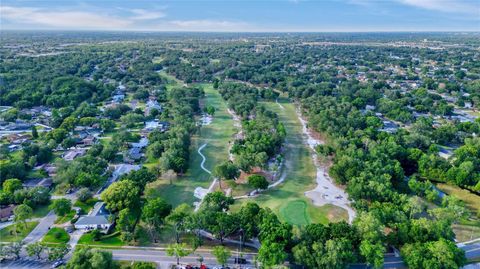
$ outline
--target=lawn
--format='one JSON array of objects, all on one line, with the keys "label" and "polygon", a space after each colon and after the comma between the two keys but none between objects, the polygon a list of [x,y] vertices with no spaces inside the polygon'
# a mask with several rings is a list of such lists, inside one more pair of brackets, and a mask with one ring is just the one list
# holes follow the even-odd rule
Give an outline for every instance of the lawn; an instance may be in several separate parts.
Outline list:
[{"label": "lawn", "polygon": [[164,198],[170,203],[175,206],[182,203],[187,203],[191,205],[193,202],[198,200],[193,195],[195,188],[198,187],[208,188],[212,180],[211,176],[200,168],[201,158],[197,151],[199,147],[206,143],[207,145],[202,151],[206,158],[205,166],[208,170],[212,171],[215,165],[223,161],[228,159],[228,143],[233,140],[233,136],[237,131],[233,124],[233,120],[231,116],[227,111],[227,107],[225,103],[218,92],[214,90],[211,84],[196,84],[203,87],[205,91],[204,104],[211,105],[216,108],[212,123],[201,128],[199,133],[192,136],[192,142],[190,150],[189,168],[185,175],[174,180],[172,185],[169,180],[162,179],[150,185],[158,195]]},{"label": "lawn", "polygon": [[15,224],[10,225],[0,230],[0,241],[3,242],[18,242],[23,240],[38,224],[38,222],[27,222],[26,225],[26,229],[20,229],[21,225],[20,223],[19,228],[18,234],[15,235],[14,231],[15,227]]},{"label": "lawn", "polygon": [[92,236],[90,232],[85,234],[79,239],[78,244],[81,245],[95,245],[104,246],[117,247],[124,246],[125,244],[120,238],[120,232],[115,232],[110,234],[102,236],[99,241],[94,241]]},{"label": "lawn", "polygon": [[346,210],[331,205],[327,205],[320,207],[315,206],[304,194],[307,191],[313,189],[316,185],[315,178],[316,174],[316,170],[308,148],[303,141],[302,127],[297,117],[294,104],[283,100],[280,102],[284,109],[274,102],[263,103],[270,110],[276,112],[279,116],[280,121],[284,124],[287,131],[287,135],[285,143],[285,165],[283,168],[287,174],[284,182],[275,188],[262,193],[259,197],[252,199],[243,199],[238,201],[233,207],[234,210],[239,208],[243,204],[249,201],[256,201],[260,206],[271,208],[279,217],[283,221],[289,222],[294,225],[303,225],[311,223],[327,223],[331,221],[347,220],[348,216]]},{"label": "lawn", "polygon": [[95,203],[99,201],[99,200],[95,198],[91,198],[84,202],[77,200],[73,205],[74,207],[78,207],[81,208],[82,212],[82,213],[86,214],[94,207]]},{"label": "lawn", "polygon": [[76,213],[75,210],[71,210],[69,213],[64,216],[58,216],[54,223],[57,224],[63,224],[73,219]]},{"label": "lawn", "polygon": [[51,244],[57,244],[68,243],[70,239],[70,236],[63,228],[53,227],[47,233],[43,238],[42,242],[44,243]]}]

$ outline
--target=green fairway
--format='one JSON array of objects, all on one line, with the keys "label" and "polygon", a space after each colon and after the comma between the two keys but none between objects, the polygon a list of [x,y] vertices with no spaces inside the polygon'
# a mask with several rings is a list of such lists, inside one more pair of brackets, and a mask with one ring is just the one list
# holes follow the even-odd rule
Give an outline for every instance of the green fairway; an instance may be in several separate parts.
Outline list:
[{"label": "green fairway", "polygon": [[[316,174],[316,170],[308,148],[304,143],[302,137],[302,127],[297,117],[294,104],[285,101],[281,101],[282,109],[279,104],[271,102],[263,103],[270,110],[276,112],[279,116],[280,120],[285,126],[287,131],[287,135],[285,143],[285,164],[283,168],[287,174],[284,182],[280,185],[263,193],[258,197],[253,200],[263,207],[268,207],[278,214],[280,219],[295,225],[303,225],[311,223],[328,223],[329,221],[348,220],[347,211],[335,206],[327,205],[320,207],[314,206],[310,200],[304,196],[304,192],[313,189],[316,185],[315,178]],[[252,201],[252,199],[243,199],[235,203],[234,208],[237,208],[248,201]]]},{"label": "green fairway", "polygon": [[189,168],[185,175],[175,180],[170,184],[169,180],[159,180],[151,185],[157,194],[164,198],[170,203],[175,206],[182,203],[187,203],[191,205],[193,202],[198,200],[193,195],[195,188],[198,187],[208,188],[212,180],[211,175],[202,170],[200,166],[202,158],[197,151],[203,144],[208,144],[202,151],[206,158],[205,166],[208,170],[212,171],[215,165],[223,161],[228,159],[228,145],[229,141],[233,141],[233,136],[237,131],[233,124],[233,120],[230,114],[228,114],[227,107],[217,90],[213,89],[212,84],[196,84],[204,88],[205,93],[204,104],[214,106],[216,110],[211,124],[207,125],[201,127],[199,133],[192,136],[192,142],[190,150]]}]

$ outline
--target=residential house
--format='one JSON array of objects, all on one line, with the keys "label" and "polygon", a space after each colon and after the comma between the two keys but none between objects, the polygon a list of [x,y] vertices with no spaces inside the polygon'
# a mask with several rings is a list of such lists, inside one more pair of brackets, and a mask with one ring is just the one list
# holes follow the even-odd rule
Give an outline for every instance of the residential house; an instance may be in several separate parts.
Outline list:
[{"label": "residential house", "polygon": [[85,155],[86,151],[86,149],[80,148],[73,148],[75,149],[71,149],[68,151],[63,155],[63,159],[67,161],[71,161],[78,157]]},{"label": "residential house", "polygon": [[0,221],[5,221],[10,220],[8,219],[14,215],[14,209],[17,207],[14,205],[7,205],[9,206],[1,207],[0,208]]},{"label": "residential house", "polygon": [[110,213],[106,210],[104,202],[97,202],[92,210],[89,215],[80,217],[74,225],[75,229],[84,230],[92,230],[97,229],[106,232],[111,228],[113,224],[110,220]]},{"label": "residential house", "polygon": [[24,181],[22,185],[25,188],[42,187],[49,188],[53,185],[53,181],[52,178],[48,177],[49,178],[42,178],[32,179]]}]

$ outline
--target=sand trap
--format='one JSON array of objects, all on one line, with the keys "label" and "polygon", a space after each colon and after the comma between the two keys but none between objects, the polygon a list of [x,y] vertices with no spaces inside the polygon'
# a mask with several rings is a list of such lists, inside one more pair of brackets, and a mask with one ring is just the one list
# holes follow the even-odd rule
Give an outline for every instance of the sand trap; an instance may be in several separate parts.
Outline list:
[{"label": "sand trap", "polygon": [[305,196],[311,199],[313,203],[318,206],[322,206],[326,204],[331,204],[343,208],[348,211],[349,219],[350,224],[355,217],[356,213],[350,206],[350,202],[347,195],[344,190],[335,185],[329,176],[324,166],[320,164],[315,149],[316,146],[325,142],[313,138],[308,130],[306,122],[300,115],[298,108],[297,110],[297,115],[302,125],[302,130],[305,136],[305,143],[312,149],[312,157],[317,170],[317,186],[312,190],[305,192]]},{"label": "sand trap", "polygon": [[213,117],[209,115],[204,113],[201,118],[200,120],[200,124],[206,126],[206,125],[210,125],[212,122],[213,121]]},{"label": "sand trap", "polygon": [[203,199],[208,193],[208,189],[206,189],[201,187],[197,187],[194,191],[194,196],[199,199]]}]

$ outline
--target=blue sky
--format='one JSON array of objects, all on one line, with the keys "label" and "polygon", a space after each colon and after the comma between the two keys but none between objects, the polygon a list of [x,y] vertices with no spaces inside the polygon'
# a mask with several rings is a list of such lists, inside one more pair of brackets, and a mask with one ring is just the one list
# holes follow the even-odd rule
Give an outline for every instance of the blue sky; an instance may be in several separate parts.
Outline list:
[{"label": "blue sky", "polygon": [[251,32],[294,31],[317,32],[389,31],[480,31],[480,0],[242,0],[194,0],[131,0],[127,1],[109,0],[86,0],[82,1],[68,0],[2,0],[0,6],[0,29],[43,29],[66,30],[179,31]]}]

